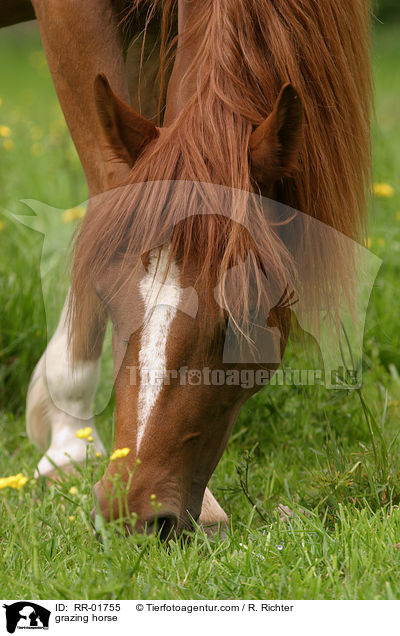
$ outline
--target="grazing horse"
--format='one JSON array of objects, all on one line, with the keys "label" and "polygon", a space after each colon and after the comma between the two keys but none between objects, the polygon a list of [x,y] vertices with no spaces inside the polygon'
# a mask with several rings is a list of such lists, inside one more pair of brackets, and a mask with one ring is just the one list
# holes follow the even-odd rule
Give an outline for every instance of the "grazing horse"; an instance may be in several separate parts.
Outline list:
[{"label": "grazing horse", "polygon": [[[273,289],[289,290],[293,264],[279,228],[261,214],[261,197],[275,200],[309,215],[351,238],[361,236],[370,168],[370,133],[371,79],[369,55],[369,3],[365,0],[222,0],[136,1],[122,3],[33,0],[50,69],[93,196],[75,245],[72,285],[58,328],[33,375],[27,401],[27,432],[47,450],[37,469],[40,474],[51,475],[55,465],[67,469],[68,455],[78,462],[85,458],[86,442],[75,437],[76,430],[90,422],[97,450],[104,451],[91,419],[91,406],[97,384],[102,341],[107,318],[113,322],[113,349],[115,373],[115,448],[130,448],[129,454],[110,464],[102,480],[95,486],[96,506],[106,518],[118,515],[117,502],[113,507],[113,478],[118,471],[128,486],[127,501],[129,512],[136,512],[138,531],[157,525],[163,536],[192,527],[192,519],[206,525],[226,524],[227,517],[206,486],[227,443],[242,404],[259,388],[217,382],[182,382],[177,370],[218,372],[229,370],[223,355],[228,323],[232,317],[239,339],[248,337],[254,307],[265,308],[269,298],[263,297],[262,274]],[[163,125],[159,127],[130,108],[119,33],[120,11],[125,10],[124,24],[130,24],[143,4],[149,20],[161,5],[163,27],[161,76],[166,79],[169,55],[175,53],[167,90]],[[336,244],[324,245],[311,251],[310,270],[316,295],[332,294],[348,263]],[[269,303],[268,327],[277,335],[278,358],[283,354],[290,327],[290,302]],[[235,267],[239,271],[235,289],[225,304],[214,294]],[[300,222],[297,231],[299,253],[312,238],[303,234]],[[230,370],[261,369],[256,363],[238,361]],[[243,226],[250,207],[255,221],[253,235]],[[171,40],[169,35],[177,8],[179,34]],[[146,372],[156,371],[158,382],[148,382]],[[215,190],[232,193],[221,201]],[[152,495],[161,503],[155,514]],[[278,367],[275,361],[266,367],[271,373]],[[235,209],[226,216],[227,204]],[[240,266],[250,259],[250,268]]]}]

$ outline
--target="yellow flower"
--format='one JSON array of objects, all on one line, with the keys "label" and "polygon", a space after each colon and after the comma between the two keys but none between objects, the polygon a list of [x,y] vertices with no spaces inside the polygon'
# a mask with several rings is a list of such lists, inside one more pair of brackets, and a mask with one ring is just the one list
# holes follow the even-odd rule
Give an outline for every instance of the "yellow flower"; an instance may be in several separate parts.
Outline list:
[{"label": "yellow flower", "polygon": [[390,185],[386,183],[375,183],[374,186],[374,192],[377,197],[392,197],[394,194],[394,188]]},{"label": "yellow flower", "polygon": [[28,478],[21,473],[19,474],[3,478],[0,478],[0,490],[8,487],[19,490],[28,482]]},{"label": "yellow flower", "polygon": [[95,455],[98,459],[99,458],[102,456],[102,453],[100,452],[96,452]]},{"label": "yellow flower", "polygon": [[12,150],[14,147],[14,143],[12,139],[5,139],[2,144],[4,149],[7,150]]},{"label": "yellow flower", "polygon": [[150,495],[150,499],[151,501],[155,501],[156,500],[156,496],[154,493]]},{"label": "yellow flower", "polygon": [[72,486],[69,490],[69,494],[74,495],[76,495],[78,492],[78,490],[76,486]]},{"label": "yellow flower", "polygon": [[65,223],[69,223],[83,218],[85,216],[86,210],[83,206],[79,206],[75,208],[67,209],[62,215],[62,219]]},{"label": "yellow flower", "polygon": [[115,461],[117,459],[123,458],[127,456],[130,452],[131,449],[126,447],[124,448],[116,449],[112,454],[110,458],[112,460],[110,461]]},{"label": "yellow flower", "polygon": [[75,522],[75,517],[74,515],[70,515],[69,517],[69,521],[73,522],[74,520]]},{"label": "yellow flower", "polygon": [[79,429],[74,436],[80,439],[85,439],[91,436],[92,430],[92,428],[90,427],[85,427],[87,428]]},{"label": "yellow flower", "polygon": [[28,477],[27,477],[20,473],[21,474],[16,475],[15,480],[14,486],[13,487],[17,489],[21,489],[27,482],[28,481]]},{"label": "yellow flower", "polygon": [[5,478],[0,478],[0,490],[11,486],[11,479],[13,478],[7,477]]},{"label": "yellow flower", "polygon": [[94,440],[93,436],[90,436],[86,439],[88,439],[88,442],[93,442]]},{"label": "yellow flower", "polygon": [[4,230],[5,224],[4,226],[4,222],[0,220],[0,231]]},{"label": "yellow flower", "polygon": [[9,137],[11,134],[11,130],[8,126],[4,125],[0,125],[0,137]]}]

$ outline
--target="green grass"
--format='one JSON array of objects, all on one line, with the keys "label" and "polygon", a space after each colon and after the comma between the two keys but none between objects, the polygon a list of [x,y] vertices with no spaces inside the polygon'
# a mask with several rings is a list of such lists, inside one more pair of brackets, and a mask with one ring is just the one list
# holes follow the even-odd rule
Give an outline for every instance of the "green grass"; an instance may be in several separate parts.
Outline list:
[{"label": "green grass", "polygon": [[[120,536],[117,523],[100,528],[101,542],[93,536],[88,516],[92,507],[92,486],[105,468],[90,461],[79,476],[66,477],[57,487],[31,480],[41,453],[27,441],[24,422],[24,400],[30,375],[47,342],[47,322],[55,323],[66,285],[59,282],[57,258],[44,293],[54,301],[44,307],[40,276],[42,236],[2,215],[0,270],[0,477],[21,472],[31,478],[22,491],[0,490],[0,598],[139,598],[198,599],[206,598],[377,599],[399,598],[400,552],[392,546],[400,542],[400,460],[398,439],[400,404],[400,320],[396,308],[400,306],[400,160],[398,102],[400,91],[400,26],[376,26],[374,60],[377,97],[377,120],[374,132],[375,180],[392,184],[395,196],[376,200],[370,223],[371,250],[383,259],[367,315],[362,393],[329,391],[322,387],[269,387],[246,403],[222,460],[212,479],[211,487],[232,520],[226,541],[209,542],[200,530],[194,533],[190,543],[171,542],[167,549],[154,536]],[[24,29],[0,31],[0,126],[9,126],[12,137],[0,137],[0,207],[17,214],[30,214],[20,199],[35,199],[64,210],[86,199],[85,184],[76,154],[66,131],[35,31]],[[96,420],[107,449],[112,449],[113,401]],[[276,510],[280,503],[297,512],[287,523],[279,523]],[[289,365],[305,355],[292,342],[284,364]],[[72,230],[55,210],[54,221],[63,237]],[[50,246],[49,258],[57,254],[57,242]],[[79,494],[68,494],[74,484]]]}]

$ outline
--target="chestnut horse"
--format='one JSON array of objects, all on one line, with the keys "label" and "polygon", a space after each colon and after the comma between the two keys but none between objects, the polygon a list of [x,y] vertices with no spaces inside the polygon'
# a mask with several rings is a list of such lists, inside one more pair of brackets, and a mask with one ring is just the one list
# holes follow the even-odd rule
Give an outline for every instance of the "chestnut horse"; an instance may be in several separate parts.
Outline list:
[{"label": "chestnut horse", "polygon": [[[67,470],[70,456],[79,463],[86,455],[86,442],[75,437],[76,430],[90,423],[97,451],[104,452],[90,415],[97,383],[102,339],[107,318],[114,324],[113,346],[115,369],[115,448],[130,448],[129,454],[110,464],[102,480],[95,487],[96,505],[106,518],[119,512],[110,510],[113,477],[118,470],[128,485],[128,509],[137,514],[139,532],[156,524],[164,535],[191,527],[193,519],[206,526],[226,523],[228,518],[206,487],[228,440],[241,406],[257,389],[218,383],[182,384],[176,374],[170,382],[146,383],[145,370],[154,370],[163,381],[168,370],[224,370],[223,347],[230,310],[223,309],[213,293],[230,269],[253,254],[252,276],[242,268],[233,314],[245,323],[251,320],[250,278],[255,282],[256,296],[260,296],[260,244],[268,255],[268,278],[279,287],[290,278],[290,260],[278,232],[260,221],[255,240],[241,225],[248,208],[248,193],[259,193],[312,216],[352,238],[361,236],[370,168],[370,127],[371,77],[369,55],[369,3],[365,0],[219,0],[112,1],[32,0],[46,52],[63,110],[79,153],[93,198],[75,245],[72,287],[60,323],[32,378],[27,403],[27,431],[46,451],[37,472],[50,477],[55,465]],[[167,78],[167,57],[175,56],[161,128],[130,108],[123,59],[123,38],[117,29],[123,8],[129,25],[143,4],[149,20],[161,4],[162,17],[162,79]],[[227,220],[217,204],[213,214],[198,214],[199,209],[216,205],[208,188],[203,191],[200,184],[213,184],[240,193],[235,214]],[[332,245],[314,257],[317,287],[324,294],[323,279],[333,255],[338,279],[346,266]],[[284,305],[271,312],[269,326],[280,330],[279,355],[283,354],[289,330],[290,310]],[[188,290],[193,290],[198,303],[195,312],[181,311]],[[169,34],[176,8],[178,16],[178,36],[170,42]],[[179,219],[168,236],[165,231],[172,219]],[[151,495],[162,504],[156,516]],[[138,381],[132,381],[132,369],[138,369]]]}]

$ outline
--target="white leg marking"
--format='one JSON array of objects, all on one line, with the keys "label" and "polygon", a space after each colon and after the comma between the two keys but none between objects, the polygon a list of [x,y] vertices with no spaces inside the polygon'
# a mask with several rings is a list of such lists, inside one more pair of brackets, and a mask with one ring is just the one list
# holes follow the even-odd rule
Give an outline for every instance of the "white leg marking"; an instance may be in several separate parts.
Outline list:
[{"label": "white leg marking", "polygon": [[170,262],[167,277],[165,273],[168,265],[169,251],[166,246],[159,250],[153,250],[150,255],[150,262],[147,274],[140,283],[140,290],[145,306],[145,311],[139,356],[139,363],[141,380],[138,399],[137,453],[138,453],[148,419],[162,389],[162,380],[155,382],[149,383],[149,371],[153,376],[156,372],[158,378],[163,378],[166,372],[166,348],[169,330],[176,313],[181,298],[182,290],[180,286],[180,272],[175,262]]},{"label": "white leg marking", "polygon": [[[76,430],[91,425],[94,446],[96,451],[104,453],[104,448],[94,426],[92,415],[92,405],[98,382],[100,361],[82,363],[73,371],[69,355],[66,322],[66,302],[57,328],[47,348],[35,369],[29,386],[27,398],[26,425],[29,438],[47,452],[40,461],[36,472],[45,475],[55,470],[52,462],[61,467],[70,463],[69,455],[76,463],[84,461],[86,454],[86,442],[75,437]],[[48,436],[51,431],[50,447],[48,447]]]}]

